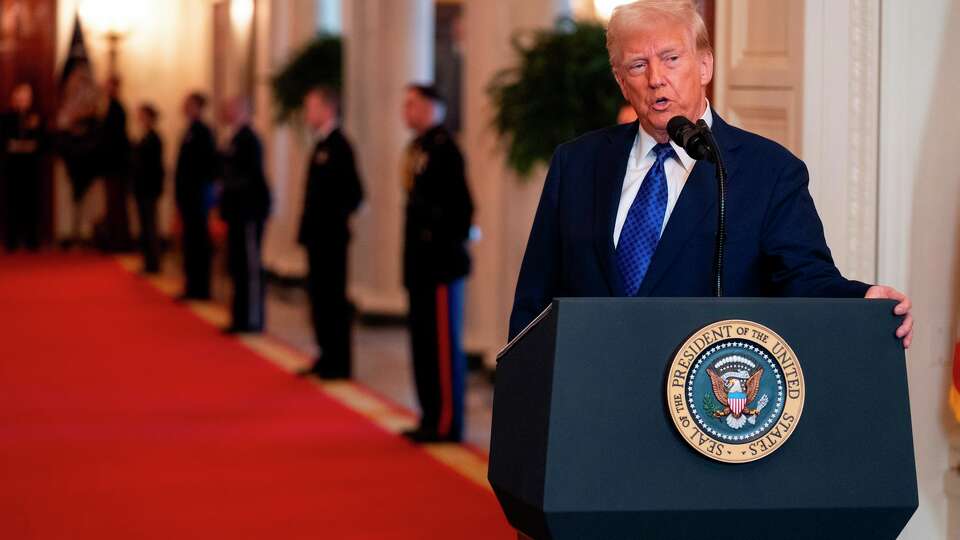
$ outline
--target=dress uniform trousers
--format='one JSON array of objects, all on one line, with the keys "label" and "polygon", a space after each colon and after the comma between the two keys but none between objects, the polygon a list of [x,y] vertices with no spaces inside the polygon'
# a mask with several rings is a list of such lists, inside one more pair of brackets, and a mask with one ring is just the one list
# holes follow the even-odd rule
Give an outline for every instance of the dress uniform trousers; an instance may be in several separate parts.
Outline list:
[{"label": "dress uniform trousers", "polygon": [[196,299],[208,299],[210,295],[212,244],[208,227],[208,211],[204,208],[196,208],[181,212],[181,216],[183,224],[183,265],[185,277],[185,296]]},{"label": "dress uniform trousers", "polygon": [[332,378],[349,378],[351,374],[351,335],[352,309],[346,295],[347,267],[347,252],[349,237],[332,234],[321,241],[315,241],[306,245],[308,257],[308,292],[310,299],[312,321],[316,336],[316,341],[321,352],[317,365],[313,368],[320,376]]},{"label": "dress uniform trousers", "polygon": [[19,158],[10,158],[10,164],[3,170],[5,177],[2,182],[6,184],[5,203],[6,227],[6,246],[8,250],[14,250],[22,246],[35,251],[39,246],[40,196],[40,171],[38,166],[28,160],[21,164]]},{"label": "dress uniform trousers", "polygon": [[442,439],[460,440],[463,430],[466,360],[462,345],[464,298],[464,279],[458,279],[449,283],[434,283],[412,284],[408,287],[409,299],[409,326],[411,337],[415,380],[422,413],[420,430],[434,432]]},{"label": "dress uniform trousers", "polygon": [[265,285],[261,258],[261,244],[264,222],[249,220],[228,221],[227,244],[228,269],[234,286],[232,306],[232,327],[252,331],[262,331],[264,324]]}]

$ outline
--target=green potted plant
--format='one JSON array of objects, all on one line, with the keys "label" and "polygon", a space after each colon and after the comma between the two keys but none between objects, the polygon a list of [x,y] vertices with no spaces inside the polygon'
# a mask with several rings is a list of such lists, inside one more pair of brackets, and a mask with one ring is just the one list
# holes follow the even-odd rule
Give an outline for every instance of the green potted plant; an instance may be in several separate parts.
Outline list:
[{"label": "green potted plant", "polygon": [[285,66],[276,73],[271,80],[274,100],[276,105],[278,122],[285,122],[300,109],[304,95],[312,88],[319,85],[328,85],[339,90],[342,86],[342,39],[338,36],[320,34],[292,56]]},{"label": "green potted plant", "polygon": [[508,165],[523,177],[527,176],[537,164],[549,162],[556,146],[589,131],[612,125],[623,100],[611,71],[605,44],[605,28],[597,22],[579,22],[564,18],[558,20],[554,28],[514,36],[513,45],[518,57],[518,64],[497,74],[487,88],[495,109],[494,128],[505,140]]}]

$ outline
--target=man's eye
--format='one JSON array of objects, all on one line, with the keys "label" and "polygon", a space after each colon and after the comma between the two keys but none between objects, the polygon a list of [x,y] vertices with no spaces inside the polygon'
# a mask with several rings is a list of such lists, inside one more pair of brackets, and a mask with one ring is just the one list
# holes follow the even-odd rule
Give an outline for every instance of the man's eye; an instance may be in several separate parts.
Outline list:
[{"label": "man's eye", "polygon": [[671,62],[676,62],[679,58],[679,56],[675,55],[673,56],[668,57],[668,60]]}]

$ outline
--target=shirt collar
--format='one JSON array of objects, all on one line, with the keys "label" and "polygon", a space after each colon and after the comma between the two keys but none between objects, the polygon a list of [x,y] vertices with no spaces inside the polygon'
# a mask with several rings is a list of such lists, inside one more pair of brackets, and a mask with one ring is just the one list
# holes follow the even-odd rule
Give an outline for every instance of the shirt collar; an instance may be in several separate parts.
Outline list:
[{"label": "shirt collar", "polygon": [[[635,145],[638,151],[636,155],[636,161],[633,165],[638,168],[640,164],[651,153],[653,149],[658,143],[654,138],[643,130],[641,125]],[[670,143],[674,149],[678,157],[681,164],[686,171],[691,171],[696,162],[696,160],[689,156],[684,149],[671,140]],[[699,118],[705,121],[709,127],[712,127],[713,117],[711,107],[708,99],[703,115]]]},{"label": "shirt collar", "polygon": [[338,122],[334,119],[326,123],[322,126],[316,131],[316,136],[318,141],[325,141],[339,126]]}]

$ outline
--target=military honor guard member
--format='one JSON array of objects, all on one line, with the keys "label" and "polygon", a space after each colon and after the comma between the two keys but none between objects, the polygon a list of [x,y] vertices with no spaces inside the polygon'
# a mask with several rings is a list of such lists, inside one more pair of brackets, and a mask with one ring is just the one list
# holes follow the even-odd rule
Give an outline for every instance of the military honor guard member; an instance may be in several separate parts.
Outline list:
[{"label": "military honor guard member", "polygon": [[433,86],[411,85],[407,90],[404,105],[405,122],[417,135],[407,150],[407,196],[403,271],[409,298],[409,320],[416,387],[422,414],[418,428],[404,434],[414,442],[461,441],[463,433],[463,405],[466,365],[462,344],[464,300],[464,281],[470,270],[470,259],[467,247],[473,216],[473,205],[466,181],[464,158],[451,135],[443,126],[445,104]]},{"label": "military honor guard member", "polygon": [[223,113],[224,121],[233,128],[233,135],[223,156],[222,192],[220,202],[220,213],[227,225],[227,247],[228,271],[233,285],[232,316],[230,325],[224,330],[228,333],[257,333],[263,331],[264,323],[265,282],[261,258],[261,243],[264,225],[270,211],[270,193],[263,167],[263,153],[261,141],[250,125],[250,103],[245,97],[235,97],[225,105]]},{"label": "military honor guard member", "polygon": [[126,111],[119,98],[120,80],[116,77],[110,77],[105,84],[107,103],[106,112],[102,122],[100,144],[98,155],[100,172],[103,177],[106,196],[106,212],[102,234],[100,239],[101,248],[109,252],[120,252],[129,250],[132,246],[130,232],[128,207],[131,146],[127,130],[127,118]]},{"label": "military honor guard member", "polygon": [[143,258],[143,273],[153,274],[160,271],[160,249],[157,228],[157,202],[163,191],[165,173],[163,161],[163,148],[162,141],[156,130],[158,112],[152,105],[144,103],[137,110],[137,118],[142,134],[139,140],[134,143],[132,150],[132,165],[131,172],[134,195],[140,228],[140,246]]},{"label": "military honor guard member", "polygon": [[218,157],[215,140],[212,132],[201,118],[208,99],[202,93],[192,93],[185,99],[183,108],[188,124],[180,146],[175,173],[175,197],[182,224],[183,267],[185,278],[184,290],[180,300],[206,300],[210,298],[212,244],[208,227],[208,217],[213,198],[212,185],[216,174]]},{"label": "military honor guard member", "polygon": [[34,108],[32,87],[27,84],[19,84],[14,88],[11,98],[11,110],[0,118],[0,185],[4,186],[6,247],[9,252],[23,247],[31,251],[39,249],[39,239],[42,153],[44,140],[44,127],[42,118]]},{"label": "military honor guard member", "polygon": [[338,125],[339,111],[339,96],[336,90],[328,87],[319,87],[308,92],[304,99],[304,112],[307,123],[315,132],[317,140],[308,164],[306,190],[298,240],[306,250],[308,258],[308,288],[313,326],[321,356],[300,375],[313,375],[326,379],[350,378],[352,369],[351,329],[353,314],[346,292],[348,248],[350,237],[349,219],[363,201],[363,189],[356,165],[352,146]]},{"label": "military honor guard member", "polygon": [[608,24],[607,43],[613,73],[626,100],[633,106],[639,121],[595,131],[558,147],[549,169],[519,275],[509,332],[514,337],[556,297],[652,296],[711,296],[717,216],[715,169],[711,163],[695,160],[669,138],[666,124],[677,115],[710,125],[727,170],[727,239],[723,287],[727,296],[844,297],[888,298],[899,301],[894,313],[906,316],[896,333],[905,347],[911,344],[913,321],[908,297],[892,288],[846,280],[837,269],[825,241],[823,227],[808,189],[809,177],[804,163],[777,143],[727,124],[710,106],[705,94],[713,75],[714,58],[705,24],[690,0],[641,0],[616,8]]}]

